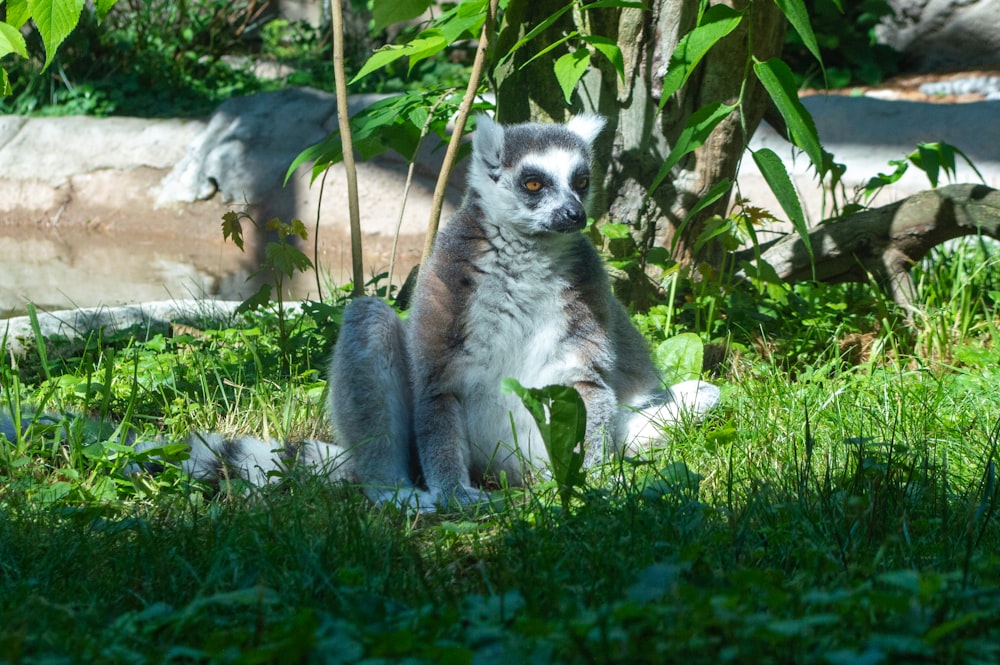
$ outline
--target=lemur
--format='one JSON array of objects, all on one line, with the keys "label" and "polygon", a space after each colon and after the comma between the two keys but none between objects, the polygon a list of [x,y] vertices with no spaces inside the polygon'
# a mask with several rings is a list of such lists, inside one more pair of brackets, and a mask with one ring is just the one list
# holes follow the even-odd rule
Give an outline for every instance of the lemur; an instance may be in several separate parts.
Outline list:
[{"label": "lemur", "polygon": [[[687,416],[699,417],[719,402],[719,390],[711,384],[691,380],[668,388],[662,384],[646,343],[611,290],[599,253],[584,234],[591,183],[591,146],[605,124],[599,115],[578,115],[562,126],[531,123],[501,126],[485,116],[478,117],[464,203],[438,235],[431,256],[420,271],[406,324],[382,299],[358,297],[347,306],[329,370],[329,411],[337,444],[310,440],[295,448],[299,462],[321,468],[332,479],[348,479],[361,485],[370,499],[425,509],[453,501],[463,503],[483,501],[483,482],[503,476],[509,485],[519,485],[547,463],[547,452],[534,420],[515,395],[501,393],[501,381],[510,376],[526,387],[571,386],[579,392],[586,408],[585,461],[593,465],[609,455],[633,453],[662,437],[662,429]],[[282,467],[282,453],[256,437],[228,439],[216,434],[190,435],[191,456],[182,465],[192,476],[211,479],[235,471],[256,485],[268,482],[270,471]]]}]

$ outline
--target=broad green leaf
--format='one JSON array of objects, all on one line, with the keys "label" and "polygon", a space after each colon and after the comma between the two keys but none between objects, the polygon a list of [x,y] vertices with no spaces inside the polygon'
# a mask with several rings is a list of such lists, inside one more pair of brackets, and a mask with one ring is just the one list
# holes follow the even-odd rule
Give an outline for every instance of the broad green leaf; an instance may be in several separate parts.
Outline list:
[{"label": "broad green leaf", "polygon": [[18,29],[8,23],[0,22],[0,58],[1,58],[11,53],[15,53],[23,58],[27,58],[26,44],[24,38]]},{"label": "broad green leaf", "polygon": [[569,104],[576,86],[588,69],[590,61],[590,53],[584,49],[578,49],[570,53],[563,55],[555,62],[553,70],[565,97],[565,101]]},{"label": "broad green leaf", "polygon": [[31,10],[29,6],[28,0],[8,0],[5,2],[6,10],[6,22],[19,30],[31,17]]},{"label": "broad green leaf", "polygon": [[42,71],[44,72],[51,63],[59,46],[77,25],[84,6],[84,0],[28,0],[32,18],[42,39],[46,54],[46,58]]},{"label": "broad green leaf", "polygon": [[287,243],[270,242],[265,245],[265,260],[277,270],[291,279],[297,271],[303,272],[312,269],[312,263],[304,253],[296,247]]},{"label": "broad green leaf", "polygon": [[939,180],[939,172],[943,171],[950,180],[954,180],[957,172],[956,155],[960,155],[979,177],[985,182],[982,175],[965,153],[950,144],[942,142],[922,142],[918,144],[917,150],[908,155],[907,159],[917,167],[925,172],[932,186],[937,188]]},{"label": "broad green leaf", "polygon": [[714,5],[705,12],[699,25],[680,39],[672,54],[666,75],[663,81],[663,90],[659,105],[661,109],[669,98],[683,86],[707,52],[724,37],[733,31],[739,24],[743,17],[742,13],[724,5]]},{"label": "broad green leaf", "polygon": [[318,172],[321,173],[323,169],[342,160],[342,144],[337,130],[320,143],[308,147],[297,155],[287,170],[283,185],[287,185],[288,181],[300,165],[313,162],[316,166],[313,175],[314,180]]},{"label": "broad green leaf", "polygon": [[95,5],[97,12],[98,20],[103,20],[117,2],[117,0],[96,0]]},{"label": "broad green leaf", "polygon": [[522,64],[518,69],[524,69],[533,62],[551,51],[576,38],[580,34],[575,31],[572,31],[557,40],[551,42],[533,55]]},{"label": "broad green leaf", "polygon": [[905,158],[898,160],[890,160],[888,164],[895,167],[894,171],[888,174],[880,172],[869,180],[865,187],[865,196],[868,200],[883,187],[896,182],[903,176],[908,169],[909,163]]},{"label": "broad green leaf", "polygon": [[764,148],[752,152],[752,156],[762,175],[798,234],[802,240],[811,261],[813,260],[813,250],[809,241],[808,229],[799,198],[795,190],[790,177],[783,163],[778,155],[768,148]]},{"label": "broad green leaf", "polygon": [[512,46],[504,56],[500,60],[497,65],[499,67],[512,57],[515,52],[544,31],[558,20],[559,18],[573,7],[573,3],[568,3],[552,14],[533,28]]},{"label": "broad green leaf", "polygon": [[387,26],[418,17],[432,5],[431,0],[375,0],[372,4],[373,32],[377,33],[382,31]]},{"label": "broad green leaf", "polygon": [[237,313],[243,313],[249,311],[255,311],[258,309],[267,307],[270,303],[271,289],[271,284],[263,283],[255,293],[243,301],[237,308]]},{"label": "broad green leaf", "polygon": [[736,232],[736,224],[733,218],[713,214],[705,223],[703,228],[694,241],[693,252],[696,256],[700,253],[703,247],[714,240],[718,240],[725,251],[729,252],[738,250],[741,242]]},{"label": "broad green leaf", "polygon": [[406,45],[409,58],[409,71],[412,72],[414,66],[422,60],[433,56],[441,52],[448,46],[450,42],[440,31],[434,30],[430,30],[424,32]]},{"label": "broad green leaf", "polygon": [[731,181],[727,178],[723,178],[701,197],[692,209],[688,213],[685,218],[686,221],[709,206],[716,202],[729,191],[731,187]]},{"label": "broad green leaf", "polygon": [[939,172],[942,166],[942,158],[946,158],[943,152],[938,147],[939,144],[923,143],[919,143],[916,151],[910,155],[910,159],[916,166],[925,172],[933,188],[938,187],[939,177]]},{"label": "broad green leaf", "polygon": [[775,104],[788,126],[792,142],[806,153],[816,170],[821,173],[824,162],[822,149],[814,122],[811,116],[798,99],[797,89],[793,75],[787,64],[775,57],[769,61],[754,61],[754,71]]},{"label": "broad green leaf", "polygon": [[516,394],[535,420],[549,456],[552,473],[557,485],[563,507],[568,509],[575,488],[584,485],[585,477],[582,469],[584,458],[582,448],[586,435],[586,408],[578,392],[572,387],[555,385],[542,388],[526,388],[513,378],[507,378],[502,381],[502,391],[506,394]]},{"label": "broad green leaf", "polygon": [[368,59],[356,75],[351,80],[348,84],[352,84],[364,78],[371,73],[409,54],[407,45],[400,45],[390,44],[374,52]]},{"label": "broad green leaf", "polygon": [[628,225],[623,223],[609,222],[608,223],[601,225],[598,230],[604,236],[610,239],[622,239],[630,237],[630,230]]},{"label": "broad green leaf", "polygon": [[728,105],[717,102],[698,109],[688,119],[681,133],[667,158],[662,165],[648,191],[650,193],[656,190],[667,176],[672,168],[686,155],[695,150],[702,145],[721,122],[736,109],[738,105]]},{"label": "broad green leaf", "polygon": [[615,41],[608,38],[596,35],[586,35],[582,38],[595,49],[604,55],[614,67],[620,79],[624,82],[625,76],[623,54]]},{"label": "broad green leaf", "polygon": [[809,19],[808,13],[803,0],[775,0],[775,2],[800,37],[803,44],[822,66],[822,60],[818,44]]},{"label": "broad green leaf", "polygon": [[458,5],[452,10],[443,14],[435,23],[435,28],[439,29],[450,45],[467,34],[472,37],[478,39],[480,35],[486,16],[488,0],[479,0],[471,1],[467,0]]},{"label": "broad green leaf", "polygon": [[667,384],[674,384],[681,381],[698,379],[701,375],[703,364],[704,346],[702,341],[696,333],[681,333],[666,340],[658,345],[654,352],[654,361]]},{"label": "broad green leaf", "polygon": [[227,211],[223,216],[222,228],[224,240],[231,239],[236,246],[242,251],[244,250],[243,230],[239,214],[234,211]]}]

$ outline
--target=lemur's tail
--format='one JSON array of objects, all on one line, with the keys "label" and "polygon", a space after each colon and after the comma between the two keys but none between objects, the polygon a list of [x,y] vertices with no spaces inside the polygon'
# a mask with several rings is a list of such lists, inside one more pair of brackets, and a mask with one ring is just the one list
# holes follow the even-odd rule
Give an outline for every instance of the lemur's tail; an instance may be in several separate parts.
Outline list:
[{"label": "lemur's tail", "polygon": [[[190,450],[189,457],[181,463],[184,471],[194,478],[210,482],[217,482],[239,477],[256,486],[263,486],[272,482],[291,467],[305,468],[325,476],[332,481],[353,479],[347,468],[345,450],[338,445],[314,439],[284,444],[248,436],[227,437],[217,433],[196,432],[188,436],[185,442]],[[137,444],[136,449],[143,450],[160,444],[154,443]]]},{"label": "lemur's tail", "polygon": [[[195,479],[216,483],[239,477],[255,486],[263,486],[272,482],[291,467],[305,468],[325,476],[332,481],[353,479],[348,471],[346,450],[335,444],[313,439],[287,444],[281,444],[249,436],[227,437],[218,433],[194,432],[184,440],[190,455],[181,462],[182,469]],[[49,426],[68,425],[75,417],[56,414],[23,412],[18,422],[7,413],[0,414],[0,436],[14,442],[34,424]],[[162,439],[136,440],[133,431],[121,436],[120,443],[133,446],[137,452],[149,452],[152,458],[149,462],[128,464],[124,468],[124,474],[134,474],[144,469],[153,471],[157,466],[155,449],[169,443]],[[113,431],[94,420],[95,426],[100,430]]]}]

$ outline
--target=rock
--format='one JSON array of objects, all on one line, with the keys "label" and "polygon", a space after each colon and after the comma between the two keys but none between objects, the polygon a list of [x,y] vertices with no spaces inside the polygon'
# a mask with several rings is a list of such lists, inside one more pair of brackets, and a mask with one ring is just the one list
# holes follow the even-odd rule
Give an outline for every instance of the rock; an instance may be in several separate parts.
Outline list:
[{"label": "rock", "polygon": [[203,125],[198,121],[172,120],[152,120],[126,117],[98,118],[72,116],[48,118],[27,118],[16,116],[0,117],[0,180],[40,182],[53,187],[64,186],[72,175],[104,169],[130,170],[141,167],[169,168],[183,157],[185,146]]},{"label": "rock", "polygon": [[280,185],[290,164],[303,149],[324,139],[335,127],[335,98],[330,94],[306,88],[288,88],[278,91],[231,99],[223,103],[212,115],[207,125],[188,145],[185,153],[162,182],[156,203],[189,202],[211,198],[218,190],[224,203],[246,200],[251,204],[260,203],[266,195]]},{"label": "rock", "polygon": [[876,36],[880,42],[893,47],[904,54],[903,67],[918,72],[925,72],[995,66],[1000,63],[1000,3],[995,0],[888,0],[896,15],[886,18],[876,29]]}]

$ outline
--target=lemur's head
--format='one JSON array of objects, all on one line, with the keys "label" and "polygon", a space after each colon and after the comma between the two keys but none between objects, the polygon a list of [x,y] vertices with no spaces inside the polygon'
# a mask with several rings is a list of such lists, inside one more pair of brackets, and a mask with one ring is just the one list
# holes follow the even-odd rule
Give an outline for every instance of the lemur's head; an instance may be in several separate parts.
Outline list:
[{"label": "lemur's head", "polygon": [[473,139],[473,155],[468,184],[480,197],[487,215],[496,222],[513,225],[524,233],[575,232],[584,228],[587,218],[586,206],[591,182],[591,145],[604,126],[605,119],[596,115],[578,115],[564,125],[548,125],[531,123],[501,126],[485,116],[479,116]]}]

